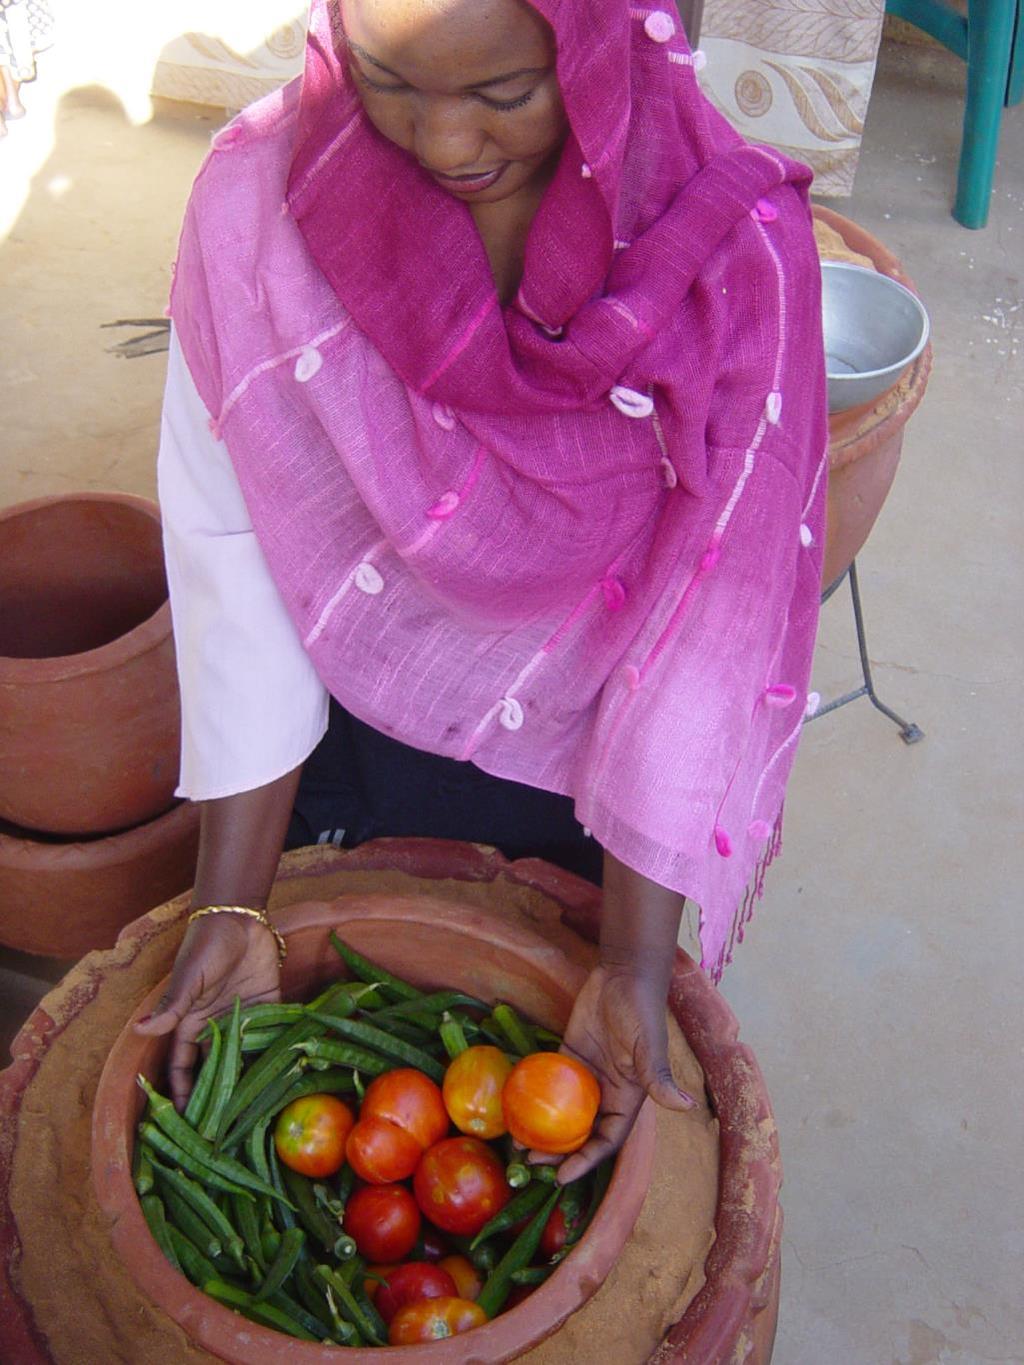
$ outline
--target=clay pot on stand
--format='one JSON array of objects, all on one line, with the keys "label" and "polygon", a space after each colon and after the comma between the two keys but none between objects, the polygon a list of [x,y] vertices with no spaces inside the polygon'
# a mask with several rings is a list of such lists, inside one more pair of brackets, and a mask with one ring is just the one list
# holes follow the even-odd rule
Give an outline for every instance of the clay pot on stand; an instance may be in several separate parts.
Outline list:
[{"label": "clay pot on stand", "polygon": [[[932,352],[930,343],[894,386],[871,404],[829,416],[830,454],[826,541],[822,582],[830,586],[845,572],[867,539],[891,487],[901,455],[905,426],[923,397],[931,370]],[[868,258],[877,270],[913,290],[914,286],[899,261],[878,239],[850,220],[826,208],[815,206],[814,217],[838,233],[849,251]]]},{"label": "clay pot on stand", "polygon": [[81,493],[43,499],[0,510],[0,820],[49,834],[90,835],[127,829],[153,819],[171,807],[178,768],[180,734],[179,705],[158,507],[147,499],[117,493]]},{"label": "clay pot on stand", "polygon": [[[105,1060],[126,1025],[169,969],[184,928],[187,897],[148,913],[124,931],[114,952],[92,954],[42,1003],[15,1041],[13,1066],[0,1076],[0,1126],[15,1138],[0,1149],[0,1357],[28,1365],[72,1360],[84,1341],[109,1342],[112,1321],[124,1320],[133,1351],[172,1365],[199,1357],[178,1331],[136,1288],[110,1242],[109,1223],[89,1188],[89,1156],[81,1129]],[[690,1064],[702,1078],[719,1127],[705,1129],[717,1160],[690,1190],[701,1189],[713,1245],[699,1243],[691,1289],[670,1275],[652,1302],[632,1302],[623,1329],[634,1342],[638,1319],[645,1311],[657,1325],[646,1340],[651,1362],[765,1365],[770,1358],[778,1301],[780,1167],[772,1110],[756,1060],[737,1040],[738,1025],[727,1004],[688,956],[679,952],[669,1003],[689,1042]],[[524,1004],[542,1012],[566,986],[548,979],[552,945],[583,969],[592,961],[600,898],[595,887],[538,860],[509,863],[493,850],[435,840],[380,840],[350,852],[320,847],[285,855],[271,909],[346,894],[439,895],[460,905],[467,927],[483,912],[538,932],[549,942],[542,956],[517,960],[515,972],[526,971]],[[575,1365],[592,1346],[607,1353],[607,1315],[622,1319],[618,1265],[609,1284],[549,1340],[544,1360]],[[130,1121],[125,1111],[127,1080],[116,1105],[94,1107],[96,1165],[124,1184]],[[679,1238],[672,1202],[676,1168],[667,1157],[677,1117],[659,1114],[659,1154],[643,1220],[665,1205]],[[620,1260],[632,1263],[648,1301],[668,1245],[663,1234],[653,1242],[630,1240]],[[74,1302],[52,1292],[53,1265],[45,1249],[55,1238],[75,1262],[66,1269],[83,1287]],[[320,906],[293,911],[309,944],[317,942]],[[507,1316],[554,1310],[535,1296]],[[317,970],[317,952],[296,951],[302,970]],[[500,958],[481,961],[493,988]],[[279,1340],[280,1355],[307,1348]],[[78,1192],[72,1201],[59,1198],[65,1187]],[[67,1067],[76,1073],[69,1094]],[[52,1353],[46,1340],[64,1342]]]}]

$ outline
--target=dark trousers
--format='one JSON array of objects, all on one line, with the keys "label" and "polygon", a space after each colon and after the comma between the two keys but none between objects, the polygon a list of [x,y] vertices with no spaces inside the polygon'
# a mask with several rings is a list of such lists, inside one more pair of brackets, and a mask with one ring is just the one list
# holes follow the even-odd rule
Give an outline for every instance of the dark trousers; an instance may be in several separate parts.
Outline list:
[{"label": "dark trousers", "polygon": [[600,885],[603,850],[575,819],[571,799],[486,774],[471,764],[411,748],[364,725],[332,700],[328,732],[305,764],[285,847],[329,842],[349,848],[376,837],[435,837],[491,844],[510,858],[539,856]]}]

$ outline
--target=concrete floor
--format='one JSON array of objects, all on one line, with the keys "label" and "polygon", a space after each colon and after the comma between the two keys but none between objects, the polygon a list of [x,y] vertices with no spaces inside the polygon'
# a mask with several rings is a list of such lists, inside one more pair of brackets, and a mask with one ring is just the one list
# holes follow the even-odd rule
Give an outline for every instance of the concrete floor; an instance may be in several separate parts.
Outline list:
[{"label": "concrete floor", "polygon": [[[723,986],[765,1071],[776,1108],[786,1169],[784,1276],[775,1365],[916,1365],[1024,1361],[1024,1182],[1022,1178],[1022,754],[1019,705],[1011,701],[1024,661],[1020,606],[1021,431],[1024,424],[1024,106],[1007,112],[989,228],[968,233],[950,218],[964,75],[956,60],[918,48],[886,47],[879,66],[855,197],[840,208],[877,233],[904,260],[932,312],[936,362],[928,396],[910,425],[898,480],[859,566],[872,656],[881,695],[923,727],[927,739],[910,749],[864,700],[809,727],[790,793],[785,856]],[[46,104],[44,91],[29,91],[30,117],[0,147],[0,163],[31,179],[27,201],[0,250],[4,305],[0,349],[0,410],[4,411],[0,505],[63,489],[110,487],[151,494],[162,359],[120,360],[105,353],[104,321],[161,313],[181,208],[216,114],[161,106],[150,123],[133,127],[109,93],[90,88]],[[827,698],[859,680],[848,599],[840,593],[824,609],[815,684]],[[33,992],[24,960],[8,959],[0,983],[8,1032]],[[27,150],[55,122],[53,147],[41,162]]]}]

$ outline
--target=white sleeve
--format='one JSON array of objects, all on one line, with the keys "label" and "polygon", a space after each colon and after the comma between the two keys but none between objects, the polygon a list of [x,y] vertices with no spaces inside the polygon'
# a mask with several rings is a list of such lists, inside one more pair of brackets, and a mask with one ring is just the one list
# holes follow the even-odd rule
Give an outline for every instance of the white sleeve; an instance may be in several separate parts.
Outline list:
[{"label": "white sleeve", "polygon": [[222,797],[257,788],[284,775],[306,759],[326,731],[329,698],[288,615],[260,549],[226,448],[209,430],[209,418],[172,329],[158,463],[158,485],[182,709],[182,745],[179,796],[200,800]]}]

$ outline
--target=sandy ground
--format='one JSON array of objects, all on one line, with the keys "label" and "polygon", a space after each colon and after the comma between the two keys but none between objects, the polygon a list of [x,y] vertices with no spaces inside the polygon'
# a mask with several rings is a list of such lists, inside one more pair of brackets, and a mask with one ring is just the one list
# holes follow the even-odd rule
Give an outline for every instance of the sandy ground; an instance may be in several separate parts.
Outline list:
[{"label": "sandy ground", "polygon": [[[907,749],[892,726],[863,700],[808,729],[790,795],[786,854],[723,986],[765,1071],[777,1110],[787,1177],[783,1296],[776,1365],[929,1365],[1024,1360],[1021,1128],[1021,735],[1016,690],[1022,659],[1020,519],[1024,357],[1024,106],[1007,111],[990,226],[980,233],[962,229],[950,218],[964,75],[955,59],[893,46],[882,54],[855,198],[840,207],[879,235],[905,260],[933,315],[936,359],[930,391],[908,430],[901,473],[860,565],[871,654],[881,695],[925,729],[925,742]],[[0,505],[66,489],[113,488],[152,494],[163,358],[124,361],[107,353],[106,321],[161,314],[181,209],[219,112],[163,105],[137,126],[107,89],[89,87],[48,101],[44,90],[28,90],[29,116],[0,147],[0,176],[26,198],[0,245],[0,410],[3,414]],[[827,697],[859,681],[848,599],[840,592],[824,610],[815,684]],[[34,992],[10,956],[0,968],[8,1032]],[[47,141],[45,158],[28,155],[33,138]]]}]

